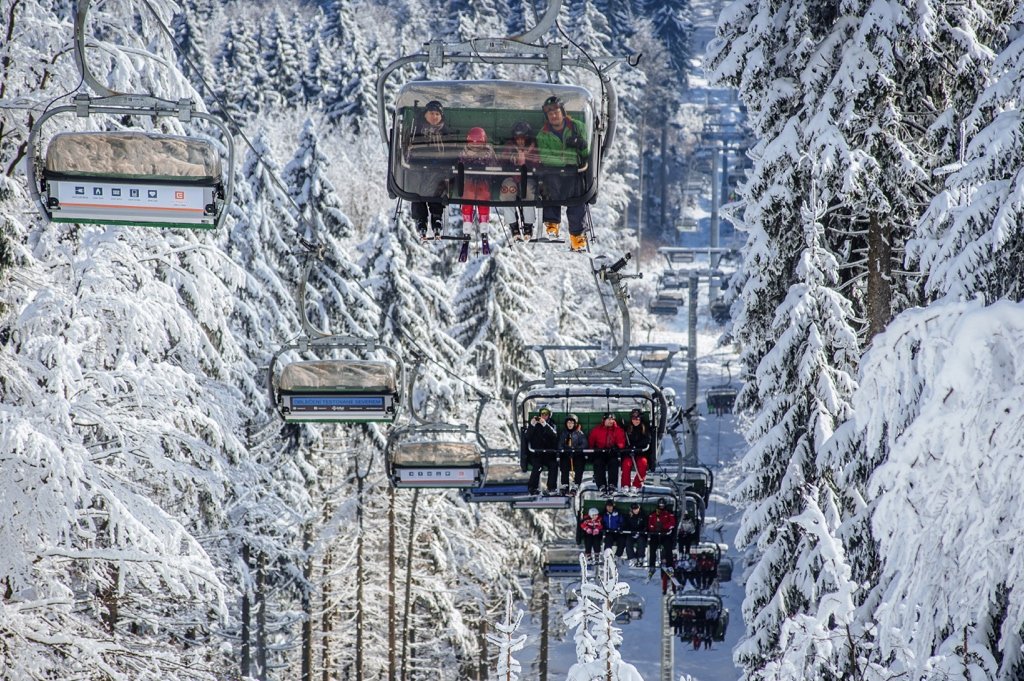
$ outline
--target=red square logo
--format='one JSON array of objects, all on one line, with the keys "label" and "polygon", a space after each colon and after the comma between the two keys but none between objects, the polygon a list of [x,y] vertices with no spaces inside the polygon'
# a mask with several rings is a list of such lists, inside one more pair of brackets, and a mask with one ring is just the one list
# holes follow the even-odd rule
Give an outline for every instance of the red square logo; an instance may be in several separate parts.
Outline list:
[{"label": "red square logo", "polygon": [[185,196],[185,192],[183,191],[175,191],[175,199],[178,200],[184,200]]}]

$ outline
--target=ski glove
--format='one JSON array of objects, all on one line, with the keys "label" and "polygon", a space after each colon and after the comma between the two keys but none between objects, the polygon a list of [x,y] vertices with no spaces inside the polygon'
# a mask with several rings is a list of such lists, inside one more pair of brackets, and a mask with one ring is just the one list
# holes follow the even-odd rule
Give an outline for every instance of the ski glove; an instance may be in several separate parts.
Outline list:
[{"label": "ski glove", "polygon": [[582,150],[586,148],[586,142],[579,136],[574,134],[565,140],[565,144],[567,147]]}]

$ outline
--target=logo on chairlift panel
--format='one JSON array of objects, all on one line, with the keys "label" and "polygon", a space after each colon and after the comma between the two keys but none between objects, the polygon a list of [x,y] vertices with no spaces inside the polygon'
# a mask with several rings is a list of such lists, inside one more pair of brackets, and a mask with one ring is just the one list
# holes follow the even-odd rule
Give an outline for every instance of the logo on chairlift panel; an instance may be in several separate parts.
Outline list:
[{"label": "logo on chairlift panel", "polygon": [[186,192],[178,190],[180,191],[175,191],[174,196],[175,200],[184,200],[185,198],[185,193]]}]

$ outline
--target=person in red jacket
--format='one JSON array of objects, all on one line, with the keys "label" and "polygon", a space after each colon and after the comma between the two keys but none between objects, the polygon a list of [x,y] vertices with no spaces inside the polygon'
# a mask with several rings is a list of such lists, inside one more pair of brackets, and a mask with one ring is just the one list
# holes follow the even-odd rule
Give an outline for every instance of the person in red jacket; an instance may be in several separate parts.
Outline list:
[{"label": "person in red jacket", "polygon": [[601,541],[603,530],[603,524],[599,512],[597,508],[590,508],[587,515],[580,523],[580,528],[582,531],[584,546],[584,551],[587,557],[591,562],[595,561],[601,550]]},{"label": "person in red jacket", "polygon": [[616,422],[614,414],[609,412],[603,415],[602,423],[591,430],[588,440],[588,448],[594,450],[592,456],[594,472],[594,482],[602,492],[611,493],[618,477],[618,467],[620,450],[624,449],[626,444],[624,431]]},{"label": "person in red jacket", "polygon": [[676,518],[672,511],[668,509],[666,500],[663,498],[658,500],[656,509],[648,517],[649,560],[650,571],[652,574],[658,564],[657,559],[658,549],[661,548],[661,565],[670,566]]}]

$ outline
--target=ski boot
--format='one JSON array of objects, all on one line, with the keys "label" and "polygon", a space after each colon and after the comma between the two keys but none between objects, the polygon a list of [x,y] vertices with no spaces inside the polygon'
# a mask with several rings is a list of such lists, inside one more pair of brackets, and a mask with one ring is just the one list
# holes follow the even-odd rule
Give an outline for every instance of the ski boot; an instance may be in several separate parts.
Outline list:
[{"label": "ski boot", "polygon": [[417,232],[419,236],[422,241],[426,241],[428,237],[427,236],[427,230],[426,223],[418,223],[416,226]]},{"label": "ski boot", "polygon": [[523,241],[523,234],[519,222],[514,222],[509,226],[513,237],[514,241]]},{"label": "ski boot", "polygon": [[467,262],[469,253],[469,247],[470,241],[474,227],[472,222],[463,222],[463,240],[459,255],[459,262]]},{"label": "ski boot", "polygon": [[583,252],[587,250],[587,238],[585,233],[578,234],[570,234],[570,250],[574,252]]},{"label": "ski boot", "polygon": [[545,222],[545,233],[547,238],[553,240],[558,239],[560,234],[560,226],[558,222]]},{"label": "ski boot", "polygon": [[483,231],[480,236],[481,242],[481,253],[484,255],[491,255],[491,250],[487,233]]},{"label": "ski boot", "polygon": [[443,228],[441,219],[432,219],[431,223],[434,239],[437,240],[442,238]]}]

